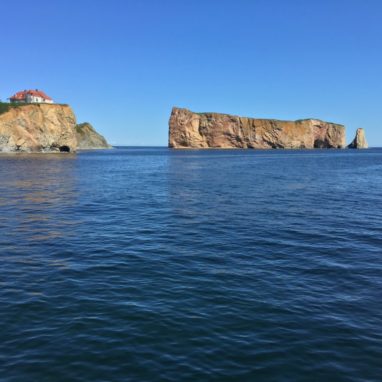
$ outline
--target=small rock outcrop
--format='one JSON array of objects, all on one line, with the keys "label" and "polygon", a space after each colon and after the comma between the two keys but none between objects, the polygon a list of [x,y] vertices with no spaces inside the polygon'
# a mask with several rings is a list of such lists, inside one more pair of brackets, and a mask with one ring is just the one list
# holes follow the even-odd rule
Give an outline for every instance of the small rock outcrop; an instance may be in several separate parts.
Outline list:
[{"label": "small rock outcrop", "polygon": [[76,123],[76,119],[72,110],[68,105],[52,104],[2,104],[0,116],[0,152],[72,152],[76,151],[77,145],[77,141],[74,128]]},{"label": "small rock outcrop", "polygon": [[365,136],[365,132],[363,128],[358,128],[356,132],[356,135],[354,139],[348,146],[348,148],[355,149],[363,149],[368,148],[368,145]]},{"label": "small rock outcrop", "polygon": [[339,148],[345,148],[345,126],[337,124],[330,123],[315,119],[309,119],[293,121],[284,121],[269,119],[256,119],[216,113],[195,113],[186,109],[173,107],[169,123],[169,147],[174,148],[243,148],[266,149],[276,148],[287,149]]},{"label": "small rock outcrop", "polygon": [[113,147],[109,145],[104,137],[95,131],[94,127],[89,123],[85,122],[85,123],[78,124],[75,128],[77,141],[77,149],[105,149]]}]

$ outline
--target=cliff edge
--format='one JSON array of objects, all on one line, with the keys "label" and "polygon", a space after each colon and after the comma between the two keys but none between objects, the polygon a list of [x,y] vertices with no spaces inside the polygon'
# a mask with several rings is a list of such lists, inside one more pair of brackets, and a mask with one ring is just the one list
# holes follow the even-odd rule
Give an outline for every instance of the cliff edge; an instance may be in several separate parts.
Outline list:
[{"label": "cliff edge", "polygon": [[103,136],[96,132],[92,125],[86,122],[76,125],[75,130],[76,130],[77,146],[78,149],[105,149],[113,147],[108,144],[106,140]]},{"label": "cliff edge", "polygon": [[76,125],[76,118],[70,106],[59,104],[44,104],[40,103],[26,104],[16,104],[0,103],[0,152],[74,152],[78,149],[99,149],[110,148],[104,137],[97,133],[93,127],[88,123]]},{"label": "cliff edge", "polygon": [[74,129],[76,122],[75,116],[70,106],[58,104],[2,104],[2,108],[0,116],[0,152],[71,152],[76,151],[77,146],[77,142]]},{"label": "cliff edge", "polygon": [[293,149],[334,148],[345,148],[345,126],[337,124],[330,123],[315,119],[309,119],[293,121],[284,121],[269,119],[256,119],[216,113],[196,113],[186,109],[173,107],[169,123],[169,147],[174,148],[243,148],[266,149],[276,148]]}]

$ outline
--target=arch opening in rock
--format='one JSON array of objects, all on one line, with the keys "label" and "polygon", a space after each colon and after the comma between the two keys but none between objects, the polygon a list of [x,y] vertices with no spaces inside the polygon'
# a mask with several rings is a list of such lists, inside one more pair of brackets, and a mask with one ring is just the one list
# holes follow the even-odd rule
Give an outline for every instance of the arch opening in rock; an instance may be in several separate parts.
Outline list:
[{"label": "arch opening in rock", "polygon": [[327,148],[327,145],[325,141],[320,139],[316,139],[314,142],[314,148],[318,149],[321,148]]},{"label": "arch opening in rock", "polygon": [[59,149],[60,152],[70,152],[70,147],[65,145],[64,146],[60,146]]}]

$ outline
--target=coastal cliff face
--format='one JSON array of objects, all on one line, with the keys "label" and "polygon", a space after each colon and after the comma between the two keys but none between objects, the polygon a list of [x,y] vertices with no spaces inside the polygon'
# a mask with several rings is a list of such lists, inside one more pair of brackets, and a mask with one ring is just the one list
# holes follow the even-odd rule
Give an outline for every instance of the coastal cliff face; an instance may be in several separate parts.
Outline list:
[{"label": "coastal cliff face", "polygon": [[76,125],[76,118],[70,106],[57,104],[14,104],[0,103],[0,152],[74,152],[78,149],[103,149],[112,147],[107,142],[104,137],[97,133],[93,127],[88,123]]},{"label": "coastal cliff face", "polygon": [[26,104],[22,105],[13,105],[7,106],[7,110],[0,113],[0,152],[71,152],[76,151],[77,145],[77,141],[74,128],[76,124],[76,119],[72,110],[68,105],[50,104]]},{"label": "coastal cliff face", "polygon": [[249,148],[260,149],[283,148],[287,149],[338,148],[345,148],[345,127],[342,125],[330,123],[314,119],[310,119],[294,121],[284,121],[265,119],[256,119],[216,113],[195,113],[185,109],[173,107],[169,123],[169,147],[174,148]]},{"label": "coastal cliff face", "polygon": [[77,147],[79,149],[103,149],[110,148],[113,147],[109,145],[106,140],[103,136],[96,132],[92,125],[88,123],[82,123],[75,126],[76,131]]},{"label": "coastal cliff face", "polygon": [[356,135],[353,141],[348,146],[348,148],[355,149],[363,149],[368,148],[368,144],[366,140],[364,128],[358,128],[356,132]]}]

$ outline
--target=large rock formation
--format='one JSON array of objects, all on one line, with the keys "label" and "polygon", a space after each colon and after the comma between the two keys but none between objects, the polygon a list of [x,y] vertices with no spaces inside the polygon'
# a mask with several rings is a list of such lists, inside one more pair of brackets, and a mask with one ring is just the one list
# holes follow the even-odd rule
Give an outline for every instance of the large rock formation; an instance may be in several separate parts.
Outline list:
[{"label": "large rock formation", "polygon": [[92,125],[86,122],[87,123],[83,123],[76,125],[75,131],[76,129],[77,147],[79,149],[100,149],[111,148],[111,147],[103,136],[96,132]]},{"label": "large rock formation", "polygon": [[293,121],[284,121],[264,119],[256,119],[216,113],[195,113],[188,110],[174,107],[172,111],[169,123],[169,147],[176,148],[252,148],[259,149],[282,148],[294,149],[329,148],[345,148],[345,127],[342,125],[330,123],[314,119],[309,119]]},{"label": "large rock formation", "polygon": [[358,128],[356,132],[356,135],[353,141],[348,146],[348,148],[357,149],[361,149],[368,148],[368,145],[365,136],[365,132],[363,128]]},{"label": "large rock formation", "polygon": [[0,152],[74,152],[78,149],[103,148],[108,148],[110,147],[102,136],[97,133],[91,125],[87,123],[76,125],[76,118],[70,106],[57,104],[16,104],[0,103]]},{"label": "large rock formation", "polygon": [[14,105],[3,104],[2,112],[0,115],[0,152],[43,152],[76,151],[77,143],[74,128],[76,121],[73,111],[68,105],[50,104],[22,104]]}]

